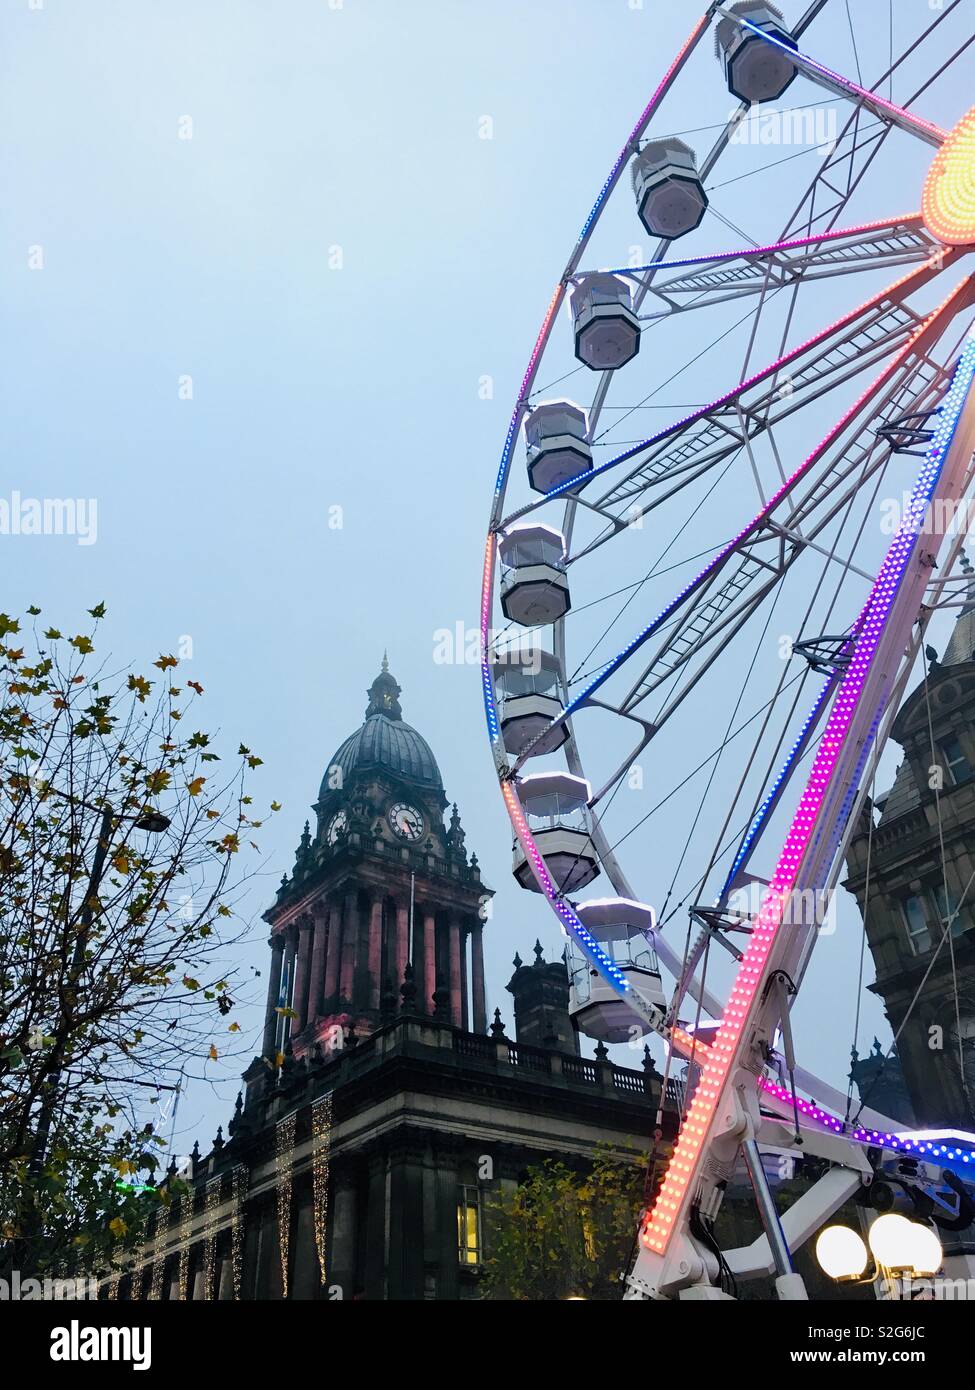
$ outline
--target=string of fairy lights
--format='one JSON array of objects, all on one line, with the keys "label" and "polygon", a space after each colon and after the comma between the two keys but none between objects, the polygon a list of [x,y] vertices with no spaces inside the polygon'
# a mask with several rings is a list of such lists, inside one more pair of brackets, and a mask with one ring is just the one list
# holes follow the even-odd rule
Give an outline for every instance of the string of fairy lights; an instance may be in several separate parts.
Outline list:
[{"label": "string of fairy lights", "polygon": [[217,1230],[219,1210],[221,1199],[222,1177],[218,1176],[207,1181],[204,1197],[203,1294],[204,1300],[213,1300],[216,1295],[215,1281],[216,1265]]},{"label": "string of fairy lights", "polygon": [[194,1194],[191,1189],[183,1195],[180,1201],[180,1235],[178,1289],[178,1297],[180,1301],[186,1301],[189,1294],[189,1269],[194,1199]]},{"label": "string of fairy lights", "polygon": [[326,1240],[328,1209],[329,1170],[332,1121],[332,1095],[330,1091],[317,1100],[312,1107],[312,1131],[313,1139],[312,1162],[313,1194],[313,1218],[315,1241],[321,1281],[323,1285],[327,1282],[327,1261]]},{"label": "string of fairy lights", "polygon": [[294,1145],[297,1115],[293,1112],[277,1123],[276,1133],[277,1213],[282,1282],[282,1297],[288,1298],[288,1283],[291,1203],[293,1179]]},{"label": "string of fairy lights", "polygon": [[234,1299],[239,1301],[242,1293],[242,1283],[244,1236],[243,1205],[246,1198],[249,1177],[247,1168],[243,1165],[239,1165],[233,1169],[231,1180],[232,1194],[231,1248],[231,1259]]},{"label": "string of fairy lights", "polygon": [[[313,1227],[321,1284],[327,1283],[327,1239],[333,1111],[331,1092],[317,1099],[311,1107]],[[283,1297],[289,1297],[290,1234],[293,1193],[297,1114],[292,1112],[276,1125],[275,1176],[279,1248]],[[176,1217],[175,1201],[162,1202],[156,1210],[153,1237],[140,1251],[141,1263],[132,1265],[128,1301],[142,1301],[147,1287],[149,1301],[162,1301],[166,1262],[166,1249]],[[218,1250],[224,1192],[224,1175],[212,1177],[203,1190],[202,1297],[209,1302],[219,1298]],[[251,1180],[247,1166],[240,1163],[230,1171],[230,1233],[229,1250],[233,1299],[242,1299],[245,1234],[245,1205]],[[178,1215],[179,1221],[177,1298],[182,1301],[189,1299],[195,1192],[188,1191],[179,1198]],[[124,1270],[113,1270],[108,1281],[108,1298],[118,1298]]]},{"label": "string of fairy lights", "polygon": [[150,1283],[149,1301],[160,1301],[162,1297],[162,1287],[165,1261],[163,1250],[171,1219],[172,1212],[171,1203],[158,1207],[156,1217],[155,1248]]}]

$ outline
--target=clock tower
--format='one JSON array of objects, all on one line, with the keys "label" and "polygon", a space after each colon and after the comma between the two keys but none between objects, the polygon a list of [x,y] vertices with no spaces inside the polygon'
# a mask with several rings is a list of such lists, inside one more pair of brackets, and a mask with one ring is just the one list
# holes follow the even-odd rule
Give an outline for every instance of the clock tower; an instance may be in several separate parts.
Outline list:
[{"label": "clock tower", "polygon": [[404,991],[413,996],[416,1011],[479,1034],[486,1031],[482,930],[491,894],[481,882],[476,856],[468,856],[456,803],[445,823],[448,804],[436,760],[426,740],[403,719],[399,687],[384,656],[381,670],[369,689],[364,723],[341,744],[327,766],[315,805],[315,835],[306,822],[291,874],[283,880],[273,907],[264,915],[271,927],[272,960],[262,1054],[270,1061],[288,1049],[297,1057],[340,1046],[350,1033],[362,1040],[396,1015]]}]

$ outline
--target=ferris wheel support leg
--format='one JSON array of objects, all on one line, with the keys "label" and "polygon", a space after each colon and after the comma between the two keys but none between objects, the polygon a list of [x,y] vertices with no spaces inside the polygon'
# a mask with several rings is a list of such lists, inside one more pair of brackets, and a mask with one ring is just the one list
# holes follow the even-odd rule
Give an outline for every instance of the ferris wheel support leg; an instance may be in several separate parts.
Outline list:
[{"label": "ferris wheel support leg", "polygon": [[757,1206],[771,1252],[776,1275],[775,1284],[777,1299],[789,1301],[802,1301],[808,1298],[802,1277],[794,1271],[791,1253],[765,1172],[757,1142],[753,1139],[747,1139],[742,1147],[743,1157],[753,1189]]}]

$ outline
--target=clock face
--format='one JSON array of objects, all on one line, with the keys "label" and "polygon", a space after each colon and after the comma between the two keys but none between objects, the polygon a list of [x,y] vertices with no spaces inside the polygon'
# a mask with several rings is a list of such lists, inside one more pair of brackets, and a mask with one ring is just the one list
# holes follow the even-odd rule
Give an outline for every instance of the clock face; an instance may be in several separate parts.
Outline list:
[{"label": "clock face", "polygon": [[421,812],[415,808],[405,803],[397,803],[388,811],[388,821],[395,834],[403,839],[415,842],[423,835],[423,818]]},{"label": "clock face", "polygon": [[329,846],[334,846],[340,835],[344,833],[347,827],[347,813],[343,810],[339,810],[331,819],[328,824],[326,832],[326,839]]}]

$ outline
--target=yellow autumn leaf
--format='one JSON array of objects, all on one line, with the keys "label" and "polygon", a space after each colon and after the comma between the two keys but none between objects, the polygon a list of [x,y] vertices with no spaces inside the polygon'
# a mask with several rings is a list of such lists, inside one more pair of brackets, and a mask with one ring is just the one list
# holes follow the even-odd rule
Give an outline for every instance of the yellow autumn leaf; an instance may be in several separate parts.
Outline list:
[{"label": "yellow autumn leaf", "polygon": [[210,1046],[208,1055],[210,1060],[214,1060],[214,1061],[218,1059],[218,1052],[216,1047],[213,1043]]},{"label": "yellow autumn leaf", "polygon": [[194,797],[199,795],[206,780],[205,776],[197,776],[190,781],[187,785],[187,789],[190,795]]},{"label": "yellow autumn leaf", "polygon": [[109,1230],[119,1238],[123,1237],[127,1234],[128,1228],[126,1224],[120,1217],[115,1217],[109,1224]]}]

